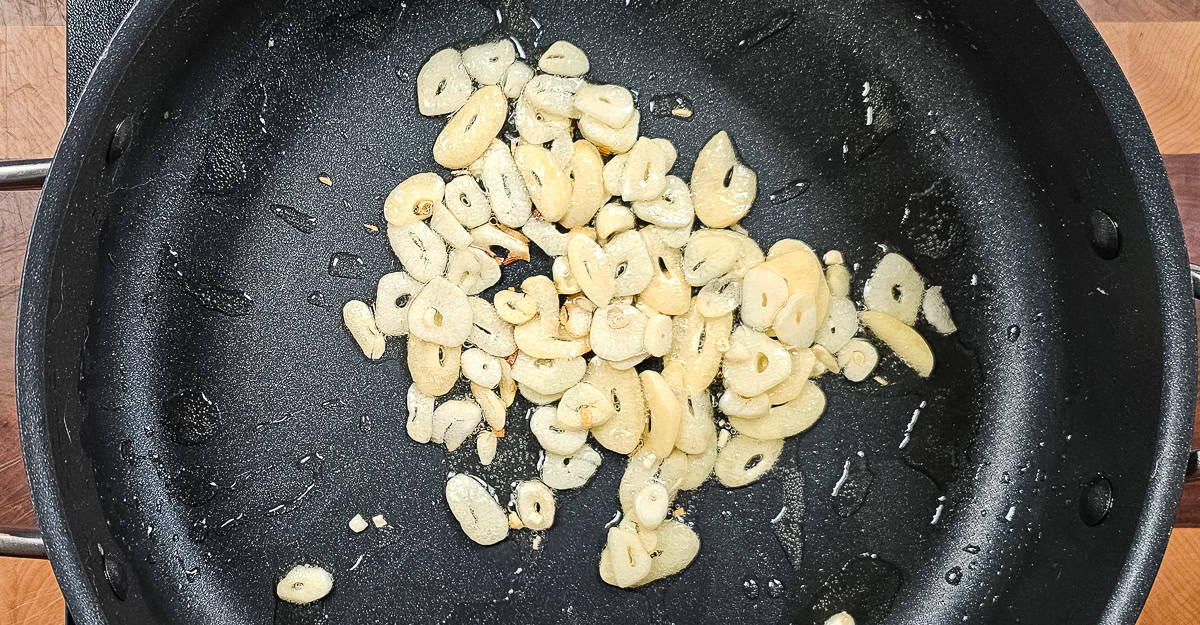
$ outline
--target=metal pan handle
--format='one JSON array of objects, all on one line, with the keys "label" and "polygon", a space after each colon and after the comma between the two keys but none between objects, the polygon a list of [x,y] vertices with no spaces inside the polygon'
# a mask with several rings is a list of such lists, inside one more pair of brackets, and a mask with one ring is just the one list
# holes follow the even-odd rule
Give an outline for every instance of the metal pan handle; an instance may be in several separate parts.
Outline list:
[{"label": "metal pan handle", "polygon": [[46,558],[47,554],[43,540],[39,532],[35,531],[16,531],[8,532],[0,530],[0,556],[31,558]]},{"label": "metal pan handle", "polygon": [[[1185,477],[1185,481],[1191,482],[1200,480],[1200,450],[1193,449],[1189,455]],[[1190,273],[1194,297],[1200,301],[1200,265],[1194,264],[1190,264]]]},{"label": "metal pan handle", "polygon": [[51,159],[39,159],[36,160],[0,161],[0,191],[25,190],[33,190],[40,189],[49,172]]}]

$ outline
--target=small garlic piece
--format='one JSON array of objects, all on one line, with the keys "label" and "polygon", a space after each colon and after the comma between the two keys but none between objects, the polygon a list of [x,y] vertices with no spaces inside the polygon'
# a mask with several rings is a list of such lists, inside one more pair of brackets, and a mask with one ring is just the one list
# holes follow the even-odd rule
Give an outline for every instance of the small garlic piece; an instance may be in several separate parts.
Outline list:
[{"label": "small garlic piece", "polygon": [[587,430],[594,426],[602,425],[613,416],[614,410],[608,398],[597,388],[586,382],[581,382],[565,391],[557,407],[555,424],[564,429]]},{"label": "small garlic piece", "polygon": [[583,137],[592,143],[604,154],[622,154],[629,151],[637,141],[640,124],[640,113],[636,109],[627,123],[620,127],[608,126],[598,119],[589,115],[581,116],[578,123],[578,128]]},{"label": "small garlic piece", "polygon": [[850,382],[861,382],[870,376],[878,362],[878,353],[874,346],[862,339],[853,339],[837,352],[837,359],[842,373]]},{"label": "small garlic piece", "polygon": [[448,122],[436,139],[433,148],[434,161],[450,170],[465,168],[482,156],[502,128],[508,116],[508,102],[498,87],[491,85],[477,90]]},{"label": "small garlic piece", "polygon": [[912,328],[898,319],[880,311],[870,310],[863,312],[861,316],[862,324],[887,345],[904,363],[917,372],[920,377],[929,377],[934,367],[934,356],[926,341]]},{"label": "small garlic piece", "polygon": [[832,616],[825,621],[824,625],[855,625],[855,619],[848,613],[843,611]]},{"label": "small garlic piece", "polygon": [[757,178],[754,172],[739,161],[731,140],[726,132],[722,131],[712,137],[699,153],[692,172],[691,187],[696,215],[706,225],[712,228],[721,228],[737,223],[748,212],[756,197],[757,191]]},{"label": "small garlic piece", "polygon": [[452,49],[444,49],[434,54],[419,70],[416,82],[418,107],[421,114],[427,116],[439,116],[456,112],[466,103],[473,90],[471,78],[463,65],[461,53]]},{"label": "small garlic piece", "polygon": [[500,83],[502,90],[507,98],[514,99],[518,98],[526,85],[533,78],[535,71],[525,63],[520,61],[515,61],[506,71]]},{"label": "small garlic piece", "polygon": [[431,442],[433,427],[433,415],[435,408],[435,398],[420,391],[416,384],[411,384],[407,392],[406,403],[408,415],[406,423],[406,432],[414,442],[423,444]]},{"label": "small garlic piece", "polygon": [[352,300],[343,305],[343,322],[366,357],[372,360],[377,360],[382,357],[386,346],[386,337],[377,327],[374,315],[369,305],[357,300]]},{"label": "small garlic piece", "polygon": [[332,590],[333,582],[332,575],[325,569],[315,565],[301,564],[292,568],[276,585],[276,594],[281,600],[295,604],[302,605],[314,602],[326,596]]},{"label": "small garlic piece", "polygon": [[561,40],[550,45],[543,54],[539,61],[538,68],[548,73],[568,77],[578,77],[588,72],[591,66],[585,53],[577,47],[569,42]]},{"label": "small garlic piece", "polygon": [[640,491],[636,498],[634,507],[637,520],[640,526],[650,529],[654,529],[660,526],[666,518],[670,503],[667,490],[660,484],[649,484]]},{"label": "small garlic piece", "polygon": [[506,512],[495,499],[481,480],[472,476],[462,473],[453,475],[447,482],[445,488],[445,496],[450,509],[468,538],[481,545],[492,545],[506,538],[509,530]]},{"label": "small garlic piece", "polygon": [[502,39],[492,43],[482,44],[470,47],[462,52],[462,63],[466,70],[476,82],[482,85],[496,85],[500,83],[508,69],[516,60],[515,46],[509,39]]},{"label": "small garlic piece", "polygon": [[865,284],[863,291],[863,304],[866,309],[883,312],[911,326],[915,324],[925,290],[925,282],[909,260],[896,253],[888,253],[879,262]]},{"label": "small garlic piece", "polygon": [[357,514],[348,521],[348,526],[351,531],[355,533],[360,533],[366,530],[369,525],[366,519],[361,514]]},{"label": "small garlic piece", "polygon": [[627,88],[616,85],[598,85],[584,84],[577,89],[574,101],[575,108],[583,115],[589,116],[601,123],[613,128],[619,128],[624,126],[629,122],[635,111],[634,101],[631,93]]},{"label": "small garlic piece", "polygon": [[493,390],[471,382],[470,387],[472,396],[481,409],[483,419],[492,430],[500,431],[505,428],[507,416],[507,406],[502,398]]},{"label": "small garlic piece", "polygon": [[533,530],[542,530],[550,528],[553,524],[556,510],[554,494],[545,484],[538,480],[528,480],[520,482],[517,486],[515,494],[516,504],[516,510],[524,527]]},{"label": "small garlic piece", "polygon": [[494,460],[496,455],[498,442],[496,435],[490,430],[483,430],[476,436],[476,450],[477,456],[481,464],[485,466],[490,465]]},{"label": "small garlic piece", "polygon": [[439,397],[449,392],[458,378],[460,370],[461,347],[446,347],[421,340],[413,336],[408,336],[407,366],[414,383],[421,392],[432,397]]},{"label": "small garlic piece", "polygon": [[781,453],[783,446],[783,440],[760,440],[744,435],[733,436],[729,441],[718,453],[714,469],[714,473],[720,483],[727,488],[736,488],[748,485],[758,480],[771,469]]},{"label": "small garlic piece", "polygon": [[415,222],[429,219],[437,206],[442,206],[445,195],[446,185],[440,176],[434,173],[420,173],[405,179],[392,190],[384,201],[384,213],[389,225],[401,228]]},{"label": "small garlic piece", "polygon": [[560,320],[562,328],[570,338],[581,338],[589,336],[592,323],[592,318],[596,307],[584,296],[577,296],[569,299],[563,306],[560,312]]},{"label": "small garlic piece", "polygon": [[570,456],[562,456],[547,452],[541,471],[541,479],[548,486],[557,490],[563,490],[579,488],[585,485],[602,463],[601,455],[585,443],[580,449]]},{"label": "small garlic piece", "polygon": [[850,294],[851,272],[844,264],[834,264],[826,267],[826,279],[829,285],[831,296],[835,298],[848,298]]},{"label": "small garlic piece", "polygon": [[381,514],[376,514],[371,519],[372,524],[377,528],[382,528],[388,525],[385,517]]},{"label": "small garlic piece", "polygon": [[461,175],[453,178],[446,186],[444,192],[444,203],[449,211],[459,222],[464,228],[475,228],[486,223],[491,216],[491,206],[487,196],[473,176],[467,175]]},{"label": "small garlic piece", "polygon": [[922,306],[922,315],[938,333],[945,335],[953,334],[957,331],[957,327],[952,318],[950,310],[943,297],[941,285],[928,288],[924,295]]}]

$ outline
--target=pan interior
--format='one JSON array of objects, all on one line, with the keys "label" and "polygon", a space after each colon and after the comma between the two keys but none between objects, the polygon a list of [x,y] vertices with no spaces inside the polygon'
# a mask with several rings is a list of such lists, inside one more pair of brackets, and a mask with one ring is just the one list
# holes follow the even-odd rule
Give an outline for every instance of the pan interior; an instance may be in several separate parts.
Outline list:
[{"label": "pan interior", "polygon": [[[76,528],[76,539],[94,558],[102,600],[113,622],[565,622],[818,623],[843,608],[868,623],[1095,622],[1106,604],[1138,518],[1153,462],[1163,347],[1153,253],[1130,180],[1104,114],[1065,46],[1033,2],[804,1],[610,1],[516,4],[349,2],[238,3],[173,6],[142,50],[109,117],[122,123],[93,179],[73,197],[74,210],[99,215],[100,241],[62,252],[61,264],[99,262],[63,280],[90,318],[82,358],[81,410],[69,416],[103,516]],[[889,385],[822,379],[830,406],[818,426],[788,444],[781,464],[761,483],[732,492],[710,485],[680,500],[704,545],[695,564],[676,577],[632,593],[604,586],[595,570],[625,459],[610,453],[587,489],[559,494],[558,520],[535,549],[527,531],[489,549],[468,543],[442,502],[447,471],[477,471],[506,498],[510,480],[534,475],[537,448],[522,431],[528,404],[518,399],[497,467],[476,468],[470,444],[452,455],[406,438],[404,398],[409,382],[401,343],[380,363],[367,363],[342,328],[339,307],[350,298],[373,300],[375,278],[397,267],[382,233],[382,198],[401,178],[436,167],[430,145],[444,121],[420,117],[414,102],[415,74],[432,51],[500,33],[515,36],[531,57],[561,38],[588,51],[594,81],[624,84],[638,92],[643,134],[675,140],[681,176],[710,135],[726,129],[760,178],[759,199],[744,225],[764,248],[783,237],[842,252],[855,267],[855,294],[884,249],[902,252],[946,295],[961,331],[932,341],[939,366],[922,381],[889,356],[880,371]],[[298,610],[275,601],[274,582],[300,561],[321,564],[335,573],[335,593],[315,606]],[[1078,495],[1099,474],[1114,489],[1115,506],[1096,527],[1085,524]],[[1096,209],[1120,224],[1120,255],[1105,261],[1088,242]],[[688,97],[696,113],[690,121],[656,116],[649,104],[676,93]],[[354,535],[345,522],[358,513],[386,515],[389,527]],[[529,267],[506,267],[505,288],[548,264],[543,257]],[[1071,587],[1072,602],[1048,589]]]}]

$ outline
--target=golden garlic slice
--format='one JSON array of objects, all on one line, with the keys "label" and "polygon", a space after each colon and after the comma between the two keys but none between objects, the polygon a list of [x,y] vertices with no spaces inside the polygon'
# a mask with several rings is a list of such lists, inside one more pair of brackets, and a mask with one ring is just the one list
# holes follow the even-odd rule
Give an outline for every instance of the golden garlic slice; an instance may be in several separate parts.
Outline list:
[{"label": "golden garlic slice", "polygon": [[683,406],[660,373],[647,369],[639,374],[650,415],[647,430],[643,442],[643,448],[661,459],[667,457],[675,445],[683,415]]},{"label": "golden garlic slice", "polygon": [[565,215],[570,205],[571,195],[571,181],[566,172],[562,170],[553,162],[547,149],[539,145],[523,144],[515,148],[515,160],[532,201],[544,219],[551,221],[557,221]]},{"label": "golden garlic slice", "polygon": [[448,169],[464,169],[483,155],[502,128],[508,116],[508,102],[498,87],[492,85],[478,89],[449,121],[435,140],[433,148],[434,161]]},{"label": "golden garlic slice", "polygon": [[443,204],[446,185],[440,176],[434,173],[422,173],[411,176],[400,183],[390,192],[384,202],[384,214],[389,225],[401,228],[415,222],[429,219],[433,213],[434,208]]}]

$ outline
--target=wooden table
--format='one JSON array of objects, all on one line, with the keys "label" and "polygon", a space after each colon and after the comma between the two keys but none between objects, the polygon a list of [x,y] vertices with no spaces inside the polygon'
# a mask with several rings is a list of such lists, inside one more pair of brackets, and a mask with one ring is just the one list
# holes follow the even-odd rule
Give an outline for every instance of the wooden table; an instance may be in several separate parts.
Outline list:
[{"label": "wooden table", "polygon": [[[1165,158],[1182,215],[1193,262],[1200,262],[1200,0],[1080,0],[1119,60],[1140,99]],[[51,156],[65,121],[65,12],[60,0],[0,0],[0,160]],[[25,242],[37,199],[35,192],[0,193],[0,527],[34,527],[18,446],[13,383],[14,318]],[[1200,620],[1200,483],[1188,488],[1177,522],[1180,527],[1173,535],[1161,570],[1142,617],[1140,625],[1193,625]],[[0,559],[0,625],[59,625],[64,621],[62,600],[46,562]]]}]

